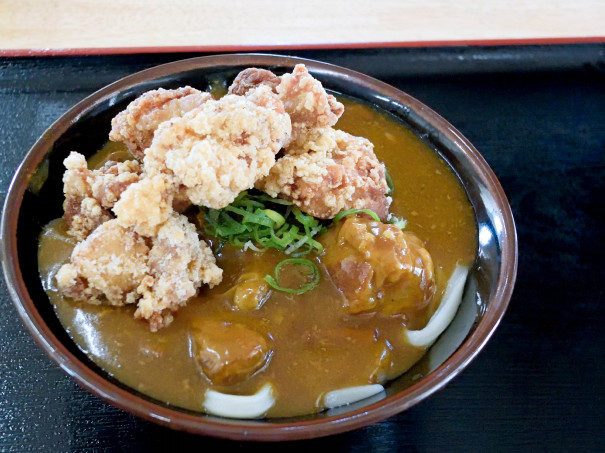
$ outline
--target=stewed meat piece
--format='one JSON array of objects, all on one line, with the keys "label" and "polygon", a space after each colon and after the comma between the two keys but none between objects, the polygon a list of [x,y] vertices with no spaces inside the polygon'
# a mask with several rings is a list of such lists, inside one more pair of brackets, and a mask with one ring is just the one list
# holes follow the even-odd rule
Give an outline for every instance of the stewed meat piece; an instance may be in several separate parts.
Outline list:
[{"label": "stewed meat piece", "polygon": [[195,345],[195,357],[200,365],[204,374],[215,384],[228,385],[243,381],[252,375],[266,364],[271,351],[269,339],[264,335],[242,324],[215,319],[201,319],[193,322],[189,332]]},{"label": "stewed meat piece", "polygon": [[419,238],[411,233],[405,232],[394,226],[358,216],[350,216],[326,233],[322,240],[325,248],[324,263],[332,279],[344,296],[345,301],[343,308],[350,313],[379,312],[389,315],[400,314],[421,309],[430,303],[436,291],[433,263],[430,255]]}]

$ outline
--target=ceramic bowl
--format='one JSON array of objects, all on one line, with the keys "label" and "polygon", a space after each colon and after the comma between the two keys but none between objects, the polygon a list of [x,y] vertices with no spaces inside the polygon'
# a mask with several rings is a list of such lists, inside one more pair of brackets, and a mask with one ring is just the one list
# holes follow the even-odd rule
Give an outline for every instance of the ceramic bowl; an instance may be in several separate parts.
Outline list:
[{"label": "ceramic bowl", "polygon": [[[281,56],[232,54],[189,59],[152,68],[119,80],[84,99],[61,117],[43,134],[26,156],[13,178],[5,203],[2,219],[2,262],[9,292],[24,323],[38,343],[62,369],[83,387],[114,405],[146,419],[177,429],[200,434],[234,439],[283,440],[318,437],[354,429],[379,421],[407,409],[442,388],[468,365],[490,338],[506,310],[512,291],[516,274],[517,256],[516,232],[510,207],[498,180],[478,151],[449,123],[429,108],[404,92],[363,74],[325,63]],[[350,405],[313,415],[281,419],[239,420],[222,418],[172,407],[129,388],[108,375],[81,352],[61,326],[41,285],[37,263],[37,236],[47,222],[62,215],[62,161],[73,149],[89,156],[107,140],[111,119],[137,96],[146,91],[160,87],[172,88],[188,84],[199,88],[219,77],[233,78],[240,70],[249,67],[264,67],[279,73],[290,71],[296,63],[304,63],[312,74],[322,82],[327,89],[365,101],[393,115],[417,134],[448,162],[462,183],[474,208],[479,229],[477,258],[467,280],[461,305],[452,323],[421,361],[407,373],[386,385],[383,394]],[[49,177],[36,195],[28,187],[31,175],[46,165]],[[423,377],[417,380],[418,370],[423,370]]]}]

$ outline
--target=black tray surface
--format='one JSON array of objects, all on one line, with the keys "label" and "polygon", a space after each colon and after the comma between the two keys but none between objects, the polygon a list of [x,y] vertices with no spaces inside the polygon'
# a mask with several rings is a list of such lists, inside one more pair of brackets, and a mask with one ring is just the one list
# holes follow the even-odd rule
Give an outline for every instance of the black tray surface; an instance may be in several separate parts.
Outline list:
[{"label": "black tray surface", "polygon": [[[573,451],[605,451],[605,342],[602,337],[605,314],[604,218],[605,214],[605,44],[574,45],[335,50],[279,52],[334,63],[369,74],[409,93],[445,117],[479,149],[500,180],[513,208],[519,236],[519,267],[516,287],[507,313],[492,339],[469,367],[441,391],[411,409],[375,425],[331,437],[293,443],[287,447],[328,451]],[[91,451],[179,449],[215,450],[228,447],[242,451],[250,445],[177,432],[131,416],[81,389],[37,346],[21,322],[1,278],[0,295],[0,451]],[[26,152],[51,123],[85,96],[122,77],[155,65],[201,54],[151,54],[143,55],[28,58],[0,58],[0,199],[3,203],[12,176]],[[284,445],[265,444],[265,451],[282,450]]]}]

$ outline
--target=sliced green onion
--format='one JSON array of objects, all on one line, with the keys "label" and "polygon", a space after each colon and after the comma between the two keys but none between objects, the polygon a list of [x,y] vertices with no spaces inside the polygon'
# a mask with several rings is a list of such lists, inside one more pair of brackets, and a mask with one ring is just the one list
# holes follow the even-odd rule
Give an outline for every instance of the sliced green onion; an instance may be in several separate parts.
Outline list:
[{"label": "sliced green onion", "polygon": [[402,230],[405,229],[405,228],[407,224],[407,220],[398,218],[399,217],[391,216],[389,220],[385,223],[391,224],[397,227]]},{"label": "sliced green onion", "polygon": [[217,223],[217,225],[215,228],[218,234],[217,236],[232,236],[239,233],[244,232],[245,228],[242,224],[237,222],[233,219],[225,212],[221,212],[219,218],[220,224]]},{"label": "sliced green onion", "polygon": [[261,202],[268,201],[277,204],[288,206],[294,204],[290,201],[277,198],[273,198],[266,194],[262,194],[257,197],[257,199]]},{"label": "sliced green onion", "polygon": [[303,213],[298,208],[294,208],[293,207],[292,212],[297,220],[302,224],[307,227],[309,227],[316,223],[316,219],[313,217]]},{"label": "sliced green onion", "polygon": [[312,249],[309,244],[306,244],[308,249],[297,252],[291,254],[292,257],[295,258],[299,258],[304,256],[308,254]]},{"label": "sliced green onion", "polygon": [[291,230],[284,233],[281,237],[277,236],[273,230],[270,230],[270,235],[274,242],[278,245],[280,250],[282,250],[290,244],[298,231],[298,227],[294,226],[293,225]]},{"label": "sliced green onion", "polygon": [[232,205],[230,205],[223,208],[225,212],[226,211],[230,212],[244,216],[248,214],[248,213],[249,212],[244,209],[239,208]]},{"label": "sliced green onion", "polygon": [[333,218],[333,222],[335,223],[348,216],[360,213],[364,213],[370,216],[370,217],[380,223],[380,217],[373,211],[369,209],[349,209],[340,212]]},{"label": "sliced green onion", "polygon": [[[319,283],[320,275],[319,271],[315,263],[307,259],[295,258],[289,258],[278,263],[274,270],[274,276],[270,275],[265,275],[265,280],[270,286],[276,290],[296,295],[299,295],[309,291],[316,287]],[[298,288],[287,288],[279,285],[279,277],[281,269],[284,265],[295,265],[308,267],[311,271],[311,273],[306,275],[313,274],[313,280],[302,285]]]},{"label": "sliced green onion", "polygon": [[[246,244],[239,239],[240,238],[235,237],[232,242],[232,245],[239,247],[244,247],[245,245]],[[225,242],[222,243],[225,244]]]},{"label": "sliced green onion", "polygon": [[264,209],[263,212],[274,222],[278,228],[282,226],[285,223],[285,219],[282,215],[275,211],[270,209]]},{"label": "sliced green onion", "polygon": [[252,245],[260,250],[270,247],[281,251],[288,250],[292,252],[297,252],[297,256],[313,252],[320,252],[324,249],[319,242],[314,240],[314,236],[324,231],[325,226],[312,216],[303,213],[297,208],[293,207],[290,201],[271,198],[266,194],[256,194],[245,191],[236,197],[233,203],[219,210],[203,208],[204,218],[204,227],[207,234],[219,240],[241,248],[250,249]]},{"label": "sliced green onion", "polygon": [[286,248],[284,252],[288,255],[297,250],[301,247],[306,243],[307,243],[308,238],[309,237],[305,236],[293,243],[287,248]]},{"label": "sliced green onion", "polygon": [[385,165],[384,167],[385,173],[385,177],[388,188],[389,189],[386,194],[388,196],[392,195],[395,189],[394,183],[391,176],[386,167]]},{"label": "sliced green onion", "polygon": [[248,193],[247,191],[242,191],[235,199],[232,204],[232,205],[236,205],[240,203],[241,201],[247,197]]},{"label": "sliced green onion", "polygon": [[318,250],[318,254],[319,253],[323,252],[323,245],[319,242],[312,238],[311,237],[308,241],[309,244],[314,248]]}]

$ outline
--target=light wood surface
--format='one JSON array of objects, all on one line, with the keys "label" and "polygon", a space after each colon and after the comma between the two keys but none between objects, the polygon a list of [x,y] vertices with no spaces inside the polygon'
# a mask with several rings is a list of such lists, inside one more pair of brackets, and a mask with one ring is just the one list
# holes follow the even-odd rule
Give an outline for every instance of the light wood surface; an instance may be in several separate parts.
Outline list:
[{"label": "light wood surface", "polygon": [[83,49],[88,52],[128,51],[134,48],[163,48],[173,50],[184,48],[213,50],[232,47],[252,48],[359,45],[374,43],[397,45],[500,41],[594,40],[605,35],[605,0],[433,0],[351,0],[347,1],[311,0],[299,1],[277,0],[170,0],[105,1],[81,0],[0,0],[0,52],[16,54],[27,51],[57,53],[71,49]]}]

